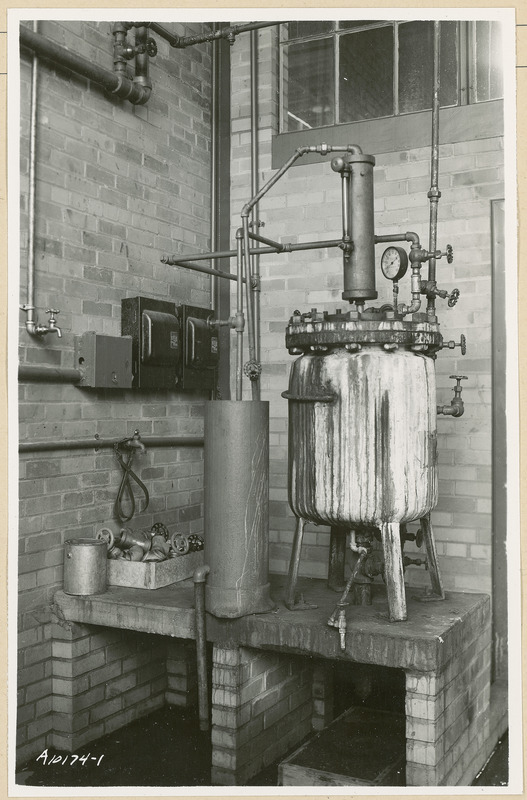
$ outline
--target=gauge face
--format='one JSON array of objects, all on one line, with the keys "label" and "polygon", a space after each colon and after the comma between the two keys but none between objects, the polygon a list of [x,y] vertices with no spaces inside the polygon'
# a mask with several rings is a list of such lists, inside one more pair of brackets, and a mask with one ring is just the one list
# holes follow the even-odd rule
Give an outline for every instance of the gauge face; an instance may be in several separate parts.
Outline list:
[{"label": "gauge face", "polygon": [[381,260],[381,268],[384,275],[388,280],[396,281],[400,280],[406,273],[408,266],[408,257],[406,252],[402,247],[391,246],[386,249],[382,255]]}]

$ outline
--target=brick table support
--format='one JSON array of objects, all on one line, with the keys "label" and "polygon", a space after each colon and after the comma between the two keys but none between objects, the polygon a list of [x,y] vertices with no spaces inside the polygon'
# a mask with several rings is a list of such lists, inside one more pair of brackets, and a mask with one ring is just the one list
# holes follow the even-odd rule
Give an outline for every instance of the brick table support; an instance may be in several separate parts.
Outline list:
[{"label": "brick table support", "polygon": [[74,752],[84,745],[129,723],[164,705],[167,685],[166,668],[166,644],[162,638],[126,631],[68,622],[52,626],[53,731],[50,737],[50,746],[69,752]]},{"label": "brick table support", "polygon": [[[438,672],[406,671],[406,720],[407,754],[406,781],[408,786],[467,785],[484,761],[485,744],[489,737],[489,724],[491,645],[490,613],[486,613],[482,610],[465,630],[467,634],[459,648]],[[439,649],[442,643],[438,638]]]},{"label": "brick table support", "polygon": [[312,704],[312,665],[309,659],[255,650],[244,647],[214,645],[213,654],[212,701],[212,783],[218,785],[240,785],[299,743],[311,730]]}]

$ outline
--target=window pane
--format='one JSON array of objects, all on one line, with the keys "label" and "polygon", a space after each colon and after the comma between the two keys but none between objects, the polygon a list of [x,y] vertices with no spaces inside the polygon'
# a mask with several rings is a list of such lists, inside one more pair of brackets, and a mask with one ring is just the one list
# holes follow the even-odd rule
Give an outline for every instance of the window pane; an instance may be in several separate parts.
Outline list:
[{"label": "window pane", "polygon": [[474,74],[474,101],[479,102],[503,97],[503,79],[501,63],[502,55],[501,24],[497,22],[483,21],[477,21],[475,25],[474,50],[475,67]]},{"label": "window pane", "polygon": [[379,21],[369,20],[346,20],[338,22],[339,29],[348,29],[355,28],[364,27],[368,25],[379,24]]},{"label": "window pane", "polygon": [[349,122],[391,115],[394,113],[393,100],[393,26],[388,26],[341,36],[340,40],[339,85],[340,123]]},{"label": "window pane", "polygon": [[[433,72],[433,22],[420,22],[399,24],[399,113],[405,113],[432,108]],[[458,100],[457,78],[458,72],[457,63],[458,55],[457,22],[442,22],[441,27],[440,70],[440,104],[444,106],[457,104]]]},{"label": "window pane", "polygon": [[283,82],[288,91],[284,93],[284,130],[291,131],[334,124],[334,65],[333,40],[329,38],[290,45],[284,49]]},{"label": "window pane", "polygon": [[335,29],[335,21],[293,21],[287,23],[288,38],[289,40],[299,38],[318,35],[319,34],[330,32]]}]

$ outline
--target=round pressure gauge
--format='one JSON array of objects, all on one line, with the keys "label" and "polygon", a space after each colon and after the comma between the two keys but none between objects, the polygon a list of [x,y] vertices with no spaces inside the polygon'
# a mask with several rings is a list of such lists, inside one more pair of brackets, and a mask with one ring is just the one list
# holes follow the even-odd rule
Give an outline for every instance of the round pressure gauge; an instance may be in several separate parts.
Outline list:
[{"label": "round pressure gauge", "polygon": [[395,246],[390,246],[383,252],[381,259],[381,268],[384,275],[387,279],[394,281],[400,280],[406,273],[408,266],[408,257],[406,252],[403,248]]}]

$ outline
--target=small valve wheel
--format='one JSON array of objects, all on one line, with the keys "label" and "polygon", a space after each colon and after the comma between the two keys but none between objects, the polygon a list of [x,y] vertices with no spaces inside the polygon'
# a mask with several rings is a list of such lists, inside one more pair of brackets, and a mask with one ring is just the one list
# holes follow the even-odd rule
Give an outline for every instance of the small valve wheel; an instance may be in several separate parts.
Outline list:
[{"label": "small valve wheel", "polygon": [[152,37],[148,37],[146,44],[146,51],[149,57],[154,57],[157,55],[158,50],[156,41]]},{"label": "small valve wheel", "polygon": [[455,306],[460,295],[460,293],[459,289],[455,288],[456,289],[453,289],[448,298],[448,306],[451,307]]},{"label": "small valve wheel", "polygon": [[452,245],[448,244],[447,243],[446,252],[447,263],[451,264],[453,261],[453,249]]},{"label": "small valve wheel", "polygon": [[170,535],[167,527],[161,522],[157,522],[152,525],[151,530],[152,535],[161,535],[168,542]]},{"label": "small valve wheel", "polygon": [[190,544],[187,537],[178,533],[176,533],[171,536],[170,540],[170,544],[173,550],[178,556],[187,554],[190,549]]},{"label": "small valve wheel", "polygon": [[244,366],[244,372],[247,377],[252,381],[256,381],[260,375],[262,371],[262,367],[259,363],[254,360],[249,360]]},{"label": "small valve wheel", "polygon": [[96,537],[98,540],[102,540],[106,542],[109,551],[113,549],[115,541],[115,538],[111,530],[107,528],[103,528],[97,532]]}]

